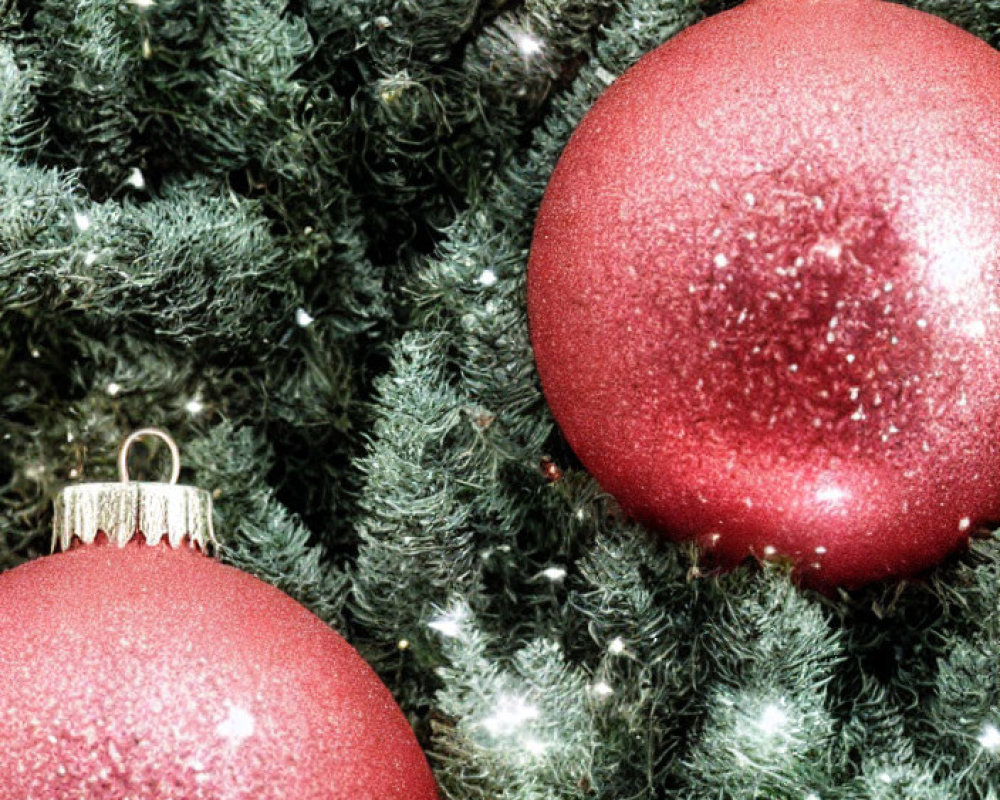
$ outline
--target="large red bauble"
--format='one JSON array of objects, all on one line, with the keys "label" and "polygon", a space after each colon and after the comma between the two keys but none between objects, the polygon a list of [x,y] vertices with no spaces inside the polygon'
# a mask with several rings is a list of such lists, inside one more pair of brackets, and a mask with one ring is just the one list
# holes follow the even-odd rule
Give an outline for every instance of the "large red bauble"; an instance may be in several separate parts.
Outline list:
[{"label": "large red bauble", "polygon": [[335,800],[437,800],[432,775],[408,723],[387,690],[355,650],[316,617],[275,588],[184,545],[174,548],[165,542],[151,547],[137,539],[122,548],[109,544],[88,545],[22,565],[0,576],[0,792],[2,800]]},{"label": "large red bauble", "polygon": [[677,537],[694,538],[726,565],[750,556],[789,558],[807,583],[849,586],[919,571],[960,546],[975,527],[1000,515],[1000,53],[937,17],[876,0],[751,0],[690,28],[648,55],[607,90],[574,133],[551,179],[539,213],[529,264],[528,295],[531,337],[545,394],[571,446],[604,487],[633,515]]}]

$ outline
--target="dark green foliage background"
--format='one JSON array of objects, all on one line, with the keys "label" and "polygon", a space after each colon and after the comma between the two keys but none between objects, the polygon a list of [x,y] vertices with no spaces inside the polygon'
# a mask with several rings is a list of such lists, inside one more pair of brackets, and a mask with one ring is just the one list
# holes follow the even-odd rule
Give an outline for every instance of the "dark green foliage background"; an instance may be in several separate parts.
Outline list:
[{"label": "dark green foliage background", "polygon": [[[524,270],[535,208],[567,135],[602,90],[637,58],[683,28],[736,2],[689,0],[4,0],[0,19],[0,568],[47,553],[52,498],[67,480],[112,478],[117,442],[139,425],[166,426],[183,445],[186,479],[214,492],[222,558],[280,586],[346,634],[379,671],[415,725],[447,797],[458,799],[643,798],[933,799],[1000,798],[1000,548],[985,539],[922,579],[829,598],[794,589],[777,566],[697,579],[694,553],[664,544],[627,522],[574,460],[548,414],[534,371],[524,315]],[[916,5],[1000,46],[1000,0],[921,0]],[[564,471],[553,483],[539,466],[545,457]]]}]

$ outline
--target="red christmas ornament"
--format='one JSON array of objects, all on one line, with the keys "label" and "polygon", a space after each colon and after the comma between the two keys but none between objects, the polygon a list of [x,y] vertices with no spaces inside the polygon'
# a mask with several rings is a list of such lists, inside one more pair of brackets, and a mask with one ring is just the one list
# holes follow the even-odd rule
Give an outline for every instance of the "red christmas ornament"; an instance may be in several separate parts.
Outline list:
[{"label": "red christmas ornament", "polygon": [[[0,799],[7,800],[99,798],[141,800],[437,800],[433,777],[408,723],[377,676],[350,645],[307,610],[276,589],[197,550],[211,537],[211,504],[206,492],[169,483],[82,484],[66,490],[57,507],[57,537],[65,543],[77,537],[91,542],[0,574]],[[106,535],[95,541],[95,521]]]},{"label": "red christmas ornament", "polygon": [[528,274],[530,330],[544,392],[569,442],[596,479],[634,516],[678,538],[694,538],[723,565],[751,556],[791,558],[806,583],[850,586],[921,571],[961,545],[978,525],[1000,514],[1000,55],[983,42],[938,18],[896,4],[871,0],[752,0],[697,24],[645,57],[606,91],[576,130],[556,167],[538,215]]}]

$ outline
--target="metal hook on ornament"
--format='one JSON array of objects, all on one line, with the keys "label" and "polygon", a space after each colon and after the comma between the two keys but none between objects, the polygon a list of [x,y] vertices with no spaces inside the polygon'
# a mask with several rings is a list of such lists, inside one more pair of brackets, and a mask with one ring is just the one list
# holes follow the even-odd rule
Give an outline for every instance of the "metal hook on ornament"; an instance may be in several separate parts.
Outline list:
[{"label": "metal hook on ornament", "polygon": [[152,427],[137,430],[124,439],[119,448],[118,461],[119,476],[122,483],[130,483],[130,478],[127,464],[129,451],[134,443],[148,436],[152,436],[160,439],[165,442],[170,453],[172,466],[169,484],[177,484],[179,479],[181,466],[179,449],[175,441],[166,431]]}]

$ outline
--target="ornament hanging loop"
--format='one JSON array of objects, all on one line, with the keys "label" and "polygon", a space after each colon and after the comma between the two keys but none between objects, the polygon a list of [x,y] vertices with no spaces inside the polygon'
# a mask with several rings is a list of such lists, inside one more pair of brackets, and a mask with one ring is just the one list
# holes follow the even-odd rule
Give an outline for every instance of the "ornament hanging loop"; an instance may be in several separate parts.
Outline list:
[{"label": "ornament hanging loop", "polygon": [[128,471],[128,455],[132,445],[141,439],[148,437],[156,437],[165,442],[170,453],[172,465],[169,484],[177,484],[180,474],[180,456],[179,449],[174,439],[164,430],[152,427],[136,430],[123,440],[119,448],[118,459],[118,467],[121,483],[130,483],[130,477]]}]

